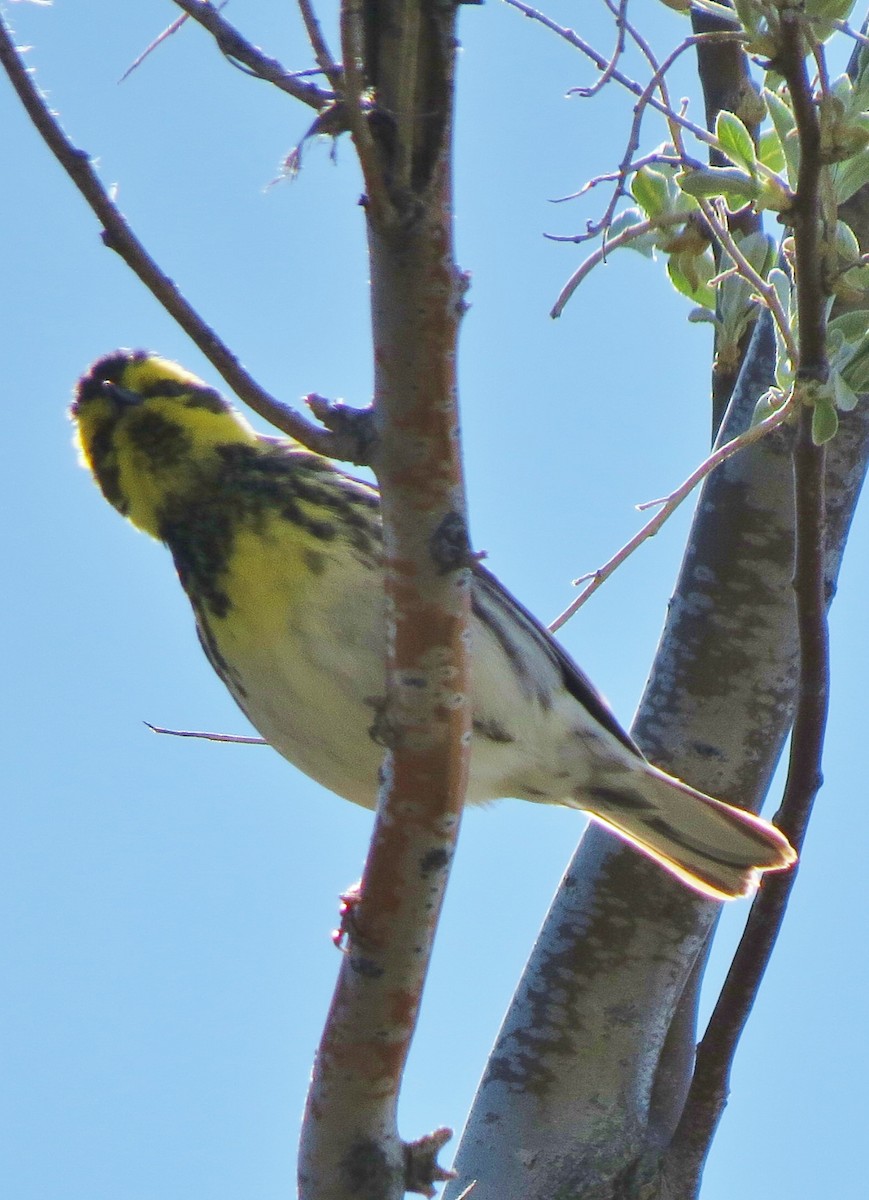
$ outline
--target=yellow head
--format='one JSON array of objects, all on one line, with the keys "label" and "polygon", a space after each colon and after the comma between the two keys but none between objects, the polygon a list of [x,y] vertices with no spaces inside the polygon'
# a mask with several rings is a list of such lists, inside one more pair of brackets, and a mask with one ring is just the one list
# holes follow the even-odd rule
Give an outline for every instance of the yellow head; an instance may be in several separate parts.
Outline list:
[{"label": "yellow head", "polygon": [[77,429],[77,441],[83,458],[107,500],[141,530],[159,538],[160,515],[168,500],[188,493],[212,467],[219,448],[239,444],[255,445],[258,437],[251,427],[218,393],[178,365],[145,351],[119,351],[98,360],[79,382],[70,412]]}]

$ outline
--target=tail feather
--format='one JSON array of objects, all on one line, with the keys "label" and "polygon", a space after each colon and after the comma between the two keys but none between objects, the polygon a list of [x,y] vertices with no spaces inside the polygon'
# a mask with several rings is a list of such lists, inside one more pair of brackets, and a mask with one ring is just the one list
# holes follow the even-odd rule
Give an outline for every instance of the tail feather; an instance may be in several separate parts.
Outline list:
[{"label": "tail feather", "polygon": [[633,772],[629,781],[616,780],[613,787],[593,787],[576,798],[596,819],[648,855],[692,889],[716,899],[728,899],[751,895],[764,871],[785,869],[797,860],[795,852],[783,834],[762,818],[707,796],[646,763],[642,776]]}]

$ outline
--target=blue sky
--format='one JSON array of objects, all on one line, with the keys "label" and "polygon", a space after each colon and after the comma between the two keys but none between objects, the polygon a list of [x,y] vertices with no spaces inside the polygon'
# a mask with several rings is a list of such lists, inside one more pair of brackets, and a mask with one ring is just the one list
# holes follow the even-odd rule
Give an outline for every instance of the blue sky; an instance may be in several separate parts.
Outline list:
[{"label": "blue sky", "polygon": [[[319,790],[270,750],[155,739],[142,722],[246,732],[244,722],[203,658],[167,553],[116,518],[77,465],[65,412],[74,380],[92,359],[121,345],[151,347],[218,382],[208,365],[100,240],[97,225],[24,118],[5,80],[0,85],[0,149],[7,168],[0,196],[4,257],[0,334],[6,386],[2,471],[5,786],[0,853],[3,983],[0,987],[0,1189],[17,1200],[277,1200],[293,1193],[295,1144],[310,1064],[339,963],[330,940],[339,891],[359,876],[371,816]],[[686,325],[688,306],[668,289],[660,267],[625,252],[591,277],[558,323],[546,313],[582,252],[541,236],[578,231],[603,203],[551,205],[621,158],[631,107],[613,88],[591,103],[563,96],[594,76],[576,52],[495,1],[463,11],[455,210],[459,261],[473,276],[459,364],[474,542],[508,586],[545,620],[571,599],[570,579],[599,565],[639,524],[633,504],[666,493],[703,457],[708,435],[708,329]],[[69,135],[98,160],[102,177],[158,260],[267,388],[290,401],[311,390],[363,405],[371,392],[366,259],[359,179],[349,144],[308,146],[300,179],[265,189],[310,120],[309,111],[226,65],[202,31],[187,26],[120,87],[116,79],[178,10],[153,0],[127,5],[57,1],[53,7],[4,4]],[[866,1122],[868,983],[864,949],[865,701],[869,524],[858,514],[833,614],[834,686],[825,779],[786,929],[738,1056],[730,1101],[707,1171],[703,1197],[858,1195],[866,1174],[852,1131]],[[577,814],[505,802],[466,818],[400,1114],[404,1136],[462,1121],[526,954],[584,822]],[[628,724],[655,648],[688,523],[684,513],[633,559],[564,631],[563,639]],[[235,0],[227,15],[256,42],[294,68],[309,62],[294,5]],[[720,980],[747,908],[729,906],[708,977]],[[668,46],[684,28],[663,6],[649,7],[657,43]],[[606,50],[613,35],[594,5],[582,32]],[[579,9],[562,3],[555,15],[577,23]]]}]

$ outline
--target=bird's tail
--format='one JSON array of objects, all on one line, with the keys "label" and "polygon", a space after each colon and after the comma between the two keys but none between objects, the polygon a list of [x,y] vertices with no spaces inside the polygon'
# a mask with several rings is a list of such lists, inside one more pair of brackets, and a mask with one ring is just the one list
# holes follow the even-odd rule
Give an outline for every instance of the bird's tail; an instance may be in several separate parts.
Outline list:
[{"label": "bird's tail", "polygon": [[594,787],[576,799],[598,820],[652,858],[694,890],[719,900],[751,895],[764,871],[785,869],[796,861],[797,855],[784,835],[768,822],[755,815],[711,798],[648,764],[642,775],[634,772],[626,786],[620,779],[613,787]]}]

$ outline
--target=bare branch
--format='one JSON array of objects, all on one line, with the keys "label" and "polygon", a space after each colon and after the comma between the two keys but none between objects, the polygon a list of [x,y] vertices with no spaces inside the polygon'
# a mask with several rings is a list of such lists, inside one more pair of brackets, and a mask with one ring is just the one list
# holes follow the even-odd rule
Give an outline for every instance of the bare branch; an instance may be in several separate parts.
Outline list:
[{"label": "bare branch", "polygon": [[854,29],[845,21],[841,20],[837,20],[833,22],[836,29],[854,40],[860,45],[869,48],[869,39],[864,32],[861,32]]},{"label": "bare branch", "polygon": [[[507,5],[516,9],[532,20],[539,22],[585,54],[601,71],[608,67],[608,60],[603,56],[573,30],[562,26],[538,10],[520,0],[503,0]],[[684,115],[670,108],[656,97],[652,96],[648,100],[648,105],[676,123],[700,141],[709,144],[715,144],[715,140],[704,128],[689,120]],[[617,69],[612,69],[610,77],[635,96],[642,97],[645,90],[644,86],[633,80]]]},{"label": "bare branch", "polygon": [[589,598],[642,543],[656,534],[666,521],[694,489],[722,463],[735,454],[753,444],[784,423],[794,409],[792,396],[780,408],[760,422],[718,448],[671,494],[658,501],[653,501],[639,507],[644,508],[661,503],[661,509],[618,551],[601,567],[590,575],[581,577],[576,583],[591,580],[583,590],[549,626],[550,631],[555,632],[569,620]]},{"label": "bare branch", "polygon": [[[742,45],[737,42],[711,42],[703,40],[697,43],[698,74],[704,96],[706,123],[709,130],[714,131],[719,112],[730,111],[742,120],[756,144],[765,109],[757,96],[757,89],[751,77],[748,58]],[[720,333],[716,327],[711,386],[711,424],[713,441],[717,434],[750,343],[754,325],[753,319],[742,334],[736,353],[725,362],[718,356]],[[739,28],[732,10],[727,16],[696,10],[690,13],[694,32],[703,33]],[[748,234],[762,230],[762,218],[749,204],[734,214],[728,214],[726,223],[729,229]],[[721,152],[711,148],[709,157],[710,165],[727,166],[729,162]],[[720,266],[720,244],[714,242],[713,251]]]},{"label": "bare branch", "polygon": [[[579,286],[595,267],[606,260],[610,253],[657,229],[687,224],[691,219],[691,213],[669,213],[645,221],[641,221],[609,239],[587,258],[565,284],[550,312],[550,316],[555,319],[561,316],[566,305]],[[573,238],[554,238],[550,240],[574,241],[578,239]]]},{"label": "bare branch", "polygon": [[[812,442],[812,404],[801,403],[799,429],[794,449],[795,543],[794,585],[800,670],[795,720],[791,736],[789,772],[776,822],[798,851],[802,846],[813,804],[821,783],[821,764],[829,698],[829,643],[827,623],[826,562],[825,448]],[[781,928],[796,875],[795,869],[762,887],[753,905],[747,925],[697,1053],[695,1070],[682,1116],[664,1162],[664,1173],[680,1194],[694,1194],[728,1094],[731,1064]],[[821,142],[818,116],[803,54],[803,31],[795,12],[781,14],[781,42],[776,64],[787,82],[796,117],[801,149],[799,178],[793,209],[797,289],[800,317],[795,401],[803,400],[806,386],[826,379],[826,305],[820,266],[821,194]]]},{"label": "bare branch", "polygon": [[[122,83],[146,60],[155,49],[171,36],[172,36],[190,19],[186,13],[175,20],[151,41],[149,45],[142,51],[124,72],[118,82]],[[219,6],[221,10],[228,0],[224,0],[224,3]]]},{"label": "bare branch", "polygon": [[612,56],[599,77],[591,87],[577,89],[576,94],[583,98],[592,98],[607,84],[612,77],[624,49],[625,41],[625,22],[628,0],[619,0],[619,8],[615,14],[617,30],[617,41]]},{"label": "bare branch", "polygon": [[265,739],[256,736],[234,735],[202,731],[180,730],[157,726],[145,720],[146,727],[156,734],[181,738],[196,739],[219,743],[250,745],[268,745]]},{"label": "bare branch", "polygon": [[[670,137],[678,151],[677,158],[683,165],[690,165],[682,136],[684,124],[682,114],[676,113],[670,100],[666,80],[667,75],[678,58],[693,46],[702,44],[710,46],[740,44],[744,39],[743,31],[728,28],[696,33],[685,39],[660,64],[646,41],[626,18],[620,6],[617,15],[621,27],[631,37],[648,61],[653,73],[649,81],[639,93],[626,149],[618,170],[615,174],[616,186],[604,214],[597,222],[589,223],[586,234],[574,240],[586,240],[604,232],[604,242],[602,249],[604,258],[611,245],[607,237],[607,231],[612,223],[619,200],[627,193],[627,179],[634,169],[634,157],[639,146],[643,118],[648,107],[653,106],[664,113],[670,127]],[[566,303],[593,263],[583,265],[564,287],[551,311],[553,317],[559,317]],[[715,148],[717,140],[708,133],[700,137]],[[763,164],[759,164],[760,173],[773,174]],[[609,77],[617,78],[614,66],[610,63]],[[572,31],[561,30],[571,41]],[[660,100],[655,102],[655,91],[660,92]],[[609,2],[608,6],[615,12],[614,6]],[[514,3],[524,11],[523,5]],[[699,136],[695,128],[690,131]],[[513,5],[515,0],[506,0]]]},{"label": "bare branch", "polygon": [[56,158],[103,226],[102,239],[105,245],[117,253],[187,334],[239,398],[270,423],[314,451],[349,461],[359,462],[357,447],[349,440],[310,422],[296,409],[275,399],[258,384],[239,362],[236,356],[182,294],[174,282],[155,262],[110,197],[93,168],[88,154],[71,143],[43,98],[15,48],[8,26],[0,18],[0,61],[31,120]]},{"label": "bare branch", "polygon": [[333,90],[338,91],[343,87],[340,65],[335,62],[321,29],[319,20],[314,10],[311,0],[298,0],[298,5],[317,64],[328,80]]},{"label": "bare branch", "polygon": [[[559,204],[578,198],[603,183],[618,181],[622,171],[618,170],[610,172],[606,172],[591,178],[576,192],[552,199],[551,203]],[[640,170],[645,166],[659,164],[676,167],[681,166],[681,159],[672,154],[652,152],[630,163],[627,170],[632,174]],[[596,236],[592,231],[584,234],[571,236],[551,235],[543,235],[554,241],[581,243]]]},{"label": "bare branch", "polygon": [[393,219],[392,205],[382,173],[379,153],[368,119],[371,106],[362,69],[364,53],[364,38],[362,21],[361,0],[345,0],[341,7],[341,37],[347,119],[367,188],[366,205],[372,219],[387,224]]},{"label": "bare branch", "polygon": [[295,73],[288,71],[279,61],[268,56],[248,42],[234,26],[223,17],[215,6],[206,0],[173,0],[185,13],[211,33],[220,50],[228,59],[241,64],[252,75],[269,83],[306,104],[319,110],[334,102],[336,98],[334,93],[320,88],[314,84],[305,82]]},{"label": "bare branch", "polygon": [[821,153],[821,129],[802,50],[803,29],[797,13],[795,9],[781,13],[781,45],[778,67],[788,84],[800,141],[800,163],[796,193],[791,211],[786,215],[794,231],[795,253],[795,278],[799,318],[799,346],[797,376],[799,380],[826,382],[829,372],[826,348],[826,299],[821,248],[823,212],[820,193]]},{"label": "bare branch", "polygon": [[[665,61],[656,67],[636,106],[626,149],[617,174],[617,186],[605,213],[597,224],[589,227],[589,233],[605,232],[611,223],[619,200],[627,191],[626,184],[632,161],[640,143],[643,118],[655,91],[660,90],[662,103],[666,108],[668,122],[673,124],[677,115],[673,109],[664,86],[666,75],[679,56],[695,43],[695,37],[687,39],[669,55]],[[632,26],[625,21],[624,28],[633,33]],[[733,34],[724,34],[729,41]],[[682,159],[684,162],[684,147],[682,147]],[[680,128],[676,122],[675,129]],[[703,38],[707,35],[696,35]]]},{"label": "bare branch", "polygon": [[700,200],[701,210],[722,247],[733,261],[740,275],[753,286],[758,296],[771,314],[792,362],[796,363],[798,359],[798,348],[791,331],[789,319],[782,306],[774,286],[767,282],[752,265],[742,252],[727,224],[726,218],[722,217],[713,203],[707,200]]},{"label": "bare branch", "polygon": [[[811,410],[803,406],[794,457],[794,477],[796,512],[796,554],[794,578],[800,653],[800,686],[792,735],[788,778],[776,822],[799,852],[802,847],[813,803],[821,784],[820,764],[826,721],[829,690],[827,617],[825,591],[824,448],[813,445]],[[666,1177],[677,1184],[679,1195],[693,1195],[728,1096],[730,1071],[735,1052],[755,1001],[785,915],[798,870],[796,866],[776,878],[765,880],[754,902],[745,929],[702,1040],[698,1046],[694,1072],[683,1114],[663,1164]]]}]

